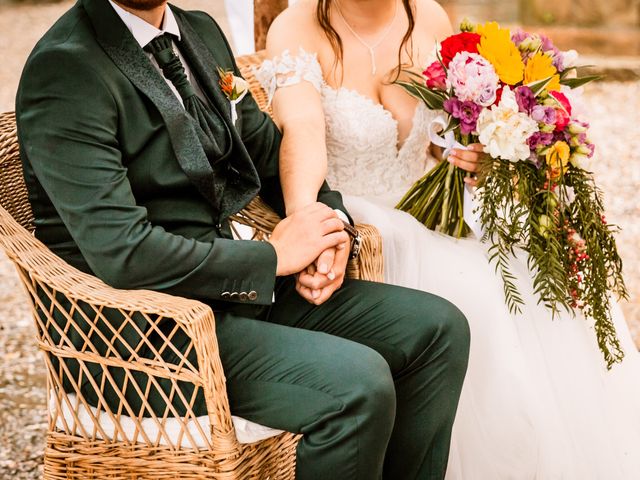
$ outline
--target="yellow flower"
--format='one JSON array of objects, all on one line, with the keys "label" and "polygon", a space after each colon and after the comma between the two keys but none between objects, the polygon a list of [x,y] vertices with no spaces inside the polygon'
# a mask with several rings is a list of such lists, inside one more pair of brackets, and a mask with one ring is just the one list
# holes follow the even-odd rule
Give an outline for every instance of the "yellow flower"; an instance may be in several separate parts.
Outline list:
[{"label": "yellow flower", "polygon": [[557,141],[554,145],[550,147],[546,154],[546,162],[551,168],[551,178],[557,178],[563,173],[567,172],[570,155],[570,147],[565,141]]},{"label": "yellow flower", "polygon": [[520,51],[511,39],[510,30],[500,28],[496,22],[489,22],[477,27],[477,31],[481,36],[481,40],[478,48],[478,52],[493,65],[501,81],[508,85],[514,85],[523,80],[524,72],[524,64],[521,57]]},{"label": "yellow flower", "polygon": [[524,84],[530,85],[529,84],[552,77],[552,78],[546,89],[550,91],[560,91],[560,78],[553,64],[553,59],[548,55],[542,52],[538,51],[526,64],[524,72]]}]

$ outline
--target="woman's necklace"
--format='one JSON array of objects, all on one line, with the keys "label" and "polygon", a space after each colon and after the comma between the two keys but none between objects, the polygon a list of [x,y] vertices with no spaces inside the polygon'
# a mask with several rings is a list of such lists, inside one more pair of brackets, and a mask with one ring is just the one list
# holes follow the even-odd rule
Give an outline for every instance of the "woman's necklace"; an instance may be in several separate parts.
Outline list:
[{"label": "woman's necklace", "polygon": [[342,13],[342,10],[339,4],[337,9],[341,19],[349,30],[358,41],[366,47],[370,55],[372,67],[372,76],[375,76],[377,71],[375,55],[375,50],[389,34],[393,25],[394,25],[398,12],[398,2],[396,1],[394,17],[393,18],[383,32],[378,40],[373,44],[369,44],[362,39],[349,24]]}]

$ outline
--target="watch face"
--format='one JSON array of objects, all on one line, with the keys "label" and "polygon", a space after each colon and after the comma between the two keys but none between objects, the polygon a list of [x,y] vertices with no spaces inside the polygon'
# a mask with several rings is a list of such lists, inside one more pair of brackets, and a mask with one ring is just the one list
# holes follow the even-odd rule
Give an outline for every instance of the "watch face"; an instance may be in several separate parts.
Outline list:
[{"label": "watch face", "polygon": [[350,259],[353,259],[357,258],[360,252],[361,247],[362,239],[360,235],[357,235],[353,240],[350,255]]}]

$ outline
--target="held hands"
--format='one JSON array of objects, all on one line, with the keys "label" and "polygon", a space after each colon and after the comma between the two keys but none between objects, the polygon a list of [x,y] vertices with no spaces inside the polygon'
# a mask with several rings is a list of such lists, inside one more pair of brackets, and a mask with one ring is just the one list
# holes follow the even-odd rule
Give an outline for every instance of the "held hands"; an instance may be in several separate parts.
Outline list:
[{"label": "held hands", "polygon": [[[475,174],[479,169],[482,162],[487,158],[487,154],[483,150],[483,146],[478,143],[468,145],[468,150],[453,149],[447,158],[448,161],[454,165],[464,170]],[[477,185],[476,175],[464,178],[465,183],[473,187]]]},{"label": "held hands", "polygon": [[316,305],[320,305],[330,298],[336,290],[341,287],[345,277],[346,268],[349,256],[348,241],[347,242],[324,251],[317,260],[296,276],[296,289],[301,296],[309,302]]}]

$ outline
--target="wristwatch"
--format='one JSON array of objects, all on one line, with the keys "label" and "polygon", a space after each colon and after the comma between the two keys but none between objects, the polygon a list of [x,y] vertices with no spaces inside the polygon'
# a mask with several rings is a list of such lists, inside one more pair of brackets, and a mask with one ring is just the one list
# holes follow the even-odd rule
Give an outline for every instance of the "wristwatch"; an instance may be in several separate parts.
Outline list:
[{"label": "wristwatch", "polygon": [[345,230],[351,239],[350,250],[350,254],[349,258],[352,260],[357,258],[360,252],[362,241],[362,237],[357,229],[347,222],[343,221]]}]

